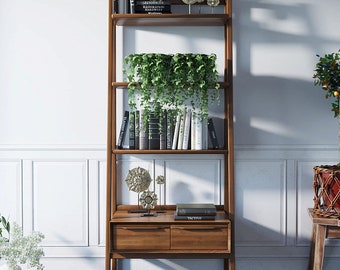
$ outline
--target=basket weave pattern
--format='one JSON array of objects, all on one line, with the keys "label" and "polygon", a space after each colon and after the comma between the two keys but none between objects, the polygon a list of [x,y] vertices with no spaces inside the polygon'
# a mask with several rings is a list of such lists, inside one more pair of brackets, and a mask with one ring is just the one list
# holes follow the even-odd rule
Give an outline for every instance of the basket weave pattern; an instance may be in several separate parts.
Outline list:
[{"label": "basket weave pattern", "polygon": [[334,166],[316,166],[313,168],[314,172],[314,179],[313,183],[314,197],[314,205],[313,212],[323,217],[340,218],[340,167]]}]

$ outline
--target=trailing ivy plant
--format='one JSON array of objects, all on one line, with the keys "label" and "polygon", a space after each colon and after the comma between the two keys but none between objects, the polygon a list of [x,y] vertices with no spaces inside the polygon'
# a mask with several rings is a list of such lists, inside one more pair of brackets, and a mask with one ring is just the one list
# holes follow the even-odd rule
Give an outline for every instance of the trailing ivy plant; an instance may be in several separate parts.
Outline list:
[{"label": "trailing ivy plant", "polygon": [[139,104],[145,111],[143,120],[147,124],[149,120],[150,112],[153,111],[155,115],[161,119],[165,116],[165,110],[170,109],[172,113],[171,117],[174,118],[180,111],[184,107],[191,106],[194,112],[202,119],[206,119],[208,115],[208,108],[209,102],[219,101],[218,91],[219,87],[218,80],[218,73],[216,67],[216,55],[212,54],[208,55],[204,54],[180,54],[141,53],[143,54],[129,54],[125,59],[124,72],[128,80],[129,96],[129,105],[132,111],[136,110]]}]

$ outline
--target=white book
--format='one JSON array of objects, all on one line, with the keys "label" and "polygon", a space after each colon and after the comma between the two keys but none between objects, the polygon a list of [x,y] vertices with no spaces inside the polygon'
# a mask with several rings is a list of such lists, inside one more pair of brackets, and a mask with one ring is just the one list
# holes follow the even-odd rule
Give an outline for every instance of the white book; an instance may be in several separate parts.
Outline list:
[{"label": "white book", "polygon": [[180,122],[178,134],[178,140],[177,149],[180,150],[181,150],[183,145],[184,129],[186,115],[186,111],[184,108],[181,112]]},{"label": "white book", "polygon": [[184,123],[183,140],[182,148],[183,150],[187,150],[189,145],[188,146],[189,142],[190,129],[191,119],[191,109],[187,109]]},{"label": "white book", "polygon": [[177,148],[177,146],[178,136],[180,123],[181,115],[179,112],[176,118],[175,126],[172,145],[172,150],[176,150]]},{"label": "white book", "polygon": [[195,150],[195,134],[196,122],[196,118],[194,113],[192,111],[191,118],[191,150]]},{"label": "white book", "polygon": [[196,118],[195,129],[195,150],[202,150],[203,148],[203,125],[201,119],[200,120],[197,116]]}]

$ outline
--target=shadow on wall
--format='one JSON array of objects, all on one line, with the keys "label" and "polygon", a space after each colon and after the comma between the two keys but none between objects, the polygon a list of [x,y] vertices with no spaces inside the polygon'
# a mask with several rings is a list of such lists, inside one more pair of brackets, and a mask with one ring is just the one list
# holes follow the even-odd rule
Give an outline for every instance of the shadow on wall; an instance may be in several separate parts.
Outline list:
[{"label": "shadow on wall", "polygon": [[[327,4],[289,2],[281,4],[266,3],[258,1],[242,0],[234,2],[234,17],[235,67],[234,73],[235,127],[235,144],[322,144],[337,143],[337,124],[330,110],[330,102],[324,98],[324,92],[314,86],[312,77],[317,59],[316,54],[324,54],[325,52],[338,50],[340,42],[340,35],[330,29],[329,25],[340,25],[340,20]],[[316,129],[315,123],[324,122],[328,129],[327,135],[320,129]],[[326,1],[333,6],[340,4],[331,1]]]}]

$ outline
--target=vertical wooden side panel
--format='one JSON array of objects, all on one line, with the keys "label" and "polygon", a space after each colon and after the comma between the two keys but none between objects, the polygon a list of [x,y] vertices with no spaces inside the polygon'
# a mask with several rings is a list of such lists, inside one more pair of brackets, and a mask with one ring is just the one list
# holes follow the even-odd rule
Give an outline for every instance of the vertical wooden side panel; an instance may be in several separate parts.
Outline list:
[{"label": "vertical wooden side panel", "polygon": [[113,1],[109,0],[108,5],[108,89],[108,97],[107,118],[107,161],[106,165],[107,169],[106,182],[106,236],[105,259],[105,270],[111,270],[111,261],[110,250],[111,252],[110,241],[111,237],[110,222],[112,214],[111,196],[113,187],[111,181],[111,175],[112,171],[111,165],[112,153],[111,149],[113,136],[112,135],[113,125],[115,121],[113,121],[113,114],[112,116],[113,108],[112,96],[113,64],[114,62],[113,55],[116,52],[113,52],[113,37],[112,33],[113,25],[112,15],[113,7]]},{"label": "vertical wooden side panel", "polygon": [[225,188],[226,186],[225,195],[225,210],[229,213],[229,217],[231,221],[231,255],[228,263],[225,261],[225,269],[234,270],[235,268],[235,221],[234,214],[235,216],[234,193],[234,149],[233,114],[233,53],[232,20],[233,15],[232,6],[232,0],[226,0],[225,13],[229,15],[229,19],[225,27],[225,72],[224,77],[227,84],[225,103],[225,117],[227,120],[227,130],[226,139],[228,151],[225,155]]}]

